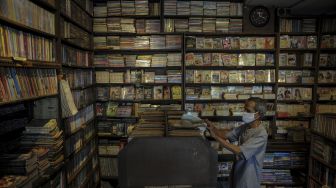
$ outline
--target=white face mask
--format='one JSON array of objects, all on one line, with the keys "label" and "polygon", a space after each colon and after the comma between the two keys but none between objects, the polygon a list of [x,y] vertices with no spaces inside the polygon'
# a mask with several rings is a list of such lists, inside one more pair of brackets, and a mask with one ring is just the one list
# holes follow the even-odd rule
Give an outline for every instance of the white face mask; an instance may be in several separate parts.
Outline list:
[{"label": "white face mask", "polygon": [[247,124],[253,122],[255,119],[255,113],[252,113],[244,112],[242,116],[242,121]]}]

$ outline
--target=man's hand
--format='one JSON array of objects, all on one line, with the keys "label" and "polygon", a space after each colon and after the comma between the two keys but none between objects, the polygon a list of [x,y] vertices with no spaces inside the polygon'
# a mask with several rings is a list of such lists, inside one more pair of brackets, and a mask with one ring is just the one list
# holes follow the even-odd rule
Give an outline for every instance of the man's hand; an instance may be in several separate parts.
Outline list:
[{"label": "man's hand", "polygon": [[216,138],[220,135],[217,134],[219,133],[217,128],[214,126],[213,122],[212,122],[207,119],[203,120],[206,122],[208,130],[210,131],[211,136],[214,136],[212,137]]}]

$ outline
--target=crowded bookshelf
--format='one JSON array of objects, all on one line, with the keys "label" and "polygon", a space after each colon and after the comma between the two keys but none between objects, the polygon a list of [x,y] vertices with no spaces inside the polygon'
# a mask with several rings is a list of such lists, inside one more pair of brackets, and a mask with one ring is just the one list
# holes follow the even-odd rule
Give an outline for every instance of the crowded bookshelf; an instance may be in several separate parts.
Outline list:
[{"label": "crowded bookshelf", "polygon": [[226,149],[208,133],[203,133],[195,126],[180,120],[186,111],[212,121],[217,129],[229,130],[242,126],[245,101],[251,97],[261,98],[266,104],[266,113],[260,122],[269,135],[261,175],[261,187],[336,187],[335,149],[336,71],[336,17],[331,15],[275,15],[275,19],[269,23],[275,28],[273,32],[259,32],[249,27],[249,16],[243,1],[196,0],[4,0],[0,2],[0,118],[0,187],[78,187],[82,188],[105,187],[118,187],[119,154],[133,138],[152,137],[202,137],[218,154],[218,166],[217,181],[219,187],[230,184],[231,172],[236,159],[233,153]]}]

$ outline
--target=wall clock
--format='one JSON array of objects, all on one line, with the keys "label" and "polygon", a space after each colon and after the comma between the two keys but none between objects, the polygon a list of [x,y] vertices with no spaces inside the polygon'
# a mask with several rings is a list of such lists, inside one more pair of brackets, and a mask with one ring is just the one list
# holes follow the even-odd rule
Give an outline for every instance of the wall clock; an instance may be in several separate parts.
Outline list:
[{"label": "wall clock", "polygon": [[254,25],[256,27],[261,27],[266,26],[270,19],[270,13],[268,9],[266,7],[262,6],[257,6],[253,8],[252,8],[249,14],[249,19],[252,25]]}]

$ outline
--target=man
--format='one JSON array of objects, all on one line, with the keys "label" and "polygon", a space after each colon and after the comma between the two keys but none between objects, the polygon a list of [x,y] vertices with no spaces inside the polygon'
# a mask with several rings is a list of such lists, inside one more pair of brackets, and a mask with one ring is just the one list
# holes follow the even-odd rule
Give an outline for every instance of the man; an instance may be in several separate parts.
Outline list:
[{"label": "man", "polygon": [[[233,172],[233,177],[232,181],[233,188],[256,188],[260,187],[260,179],[264,156],[266,148],[268,135],[266,130],[261,124],[261,119],[265,114],[267,109],[265,104],[262,99],[258,98],[249,98],[245,103],[245,111],[242,117],[242,119],[245,124],[239,127],[234,129],[230,132],[218,130],[213,124],[213,123],[207,120],[206,121],[211,134],[221,145],[231,151],[236,155],[236,161],[234,165]],[[238,141],[238,146],[230,143],[230,142]],[[229,143],[227,139],[230,141]]]}]

